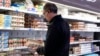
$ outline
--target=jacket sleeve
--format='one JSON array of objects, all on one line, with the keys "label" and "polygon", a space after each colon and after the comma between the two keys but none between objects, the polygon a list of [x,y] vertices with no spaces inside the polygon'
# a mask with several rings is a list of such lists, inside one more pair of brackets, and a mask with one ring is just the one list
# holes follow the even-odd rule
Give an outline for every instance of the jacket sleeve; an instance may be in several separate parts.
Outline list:
[{"label": "jacket sleeve", "polygon": [[[52,54],[57,54],[54,52],[57,52],[58,47],[57,49],[58,43],[56,42],[58,42],[56,37],[58,37],[58,31],[55,27],[51,27],[53,28],[49,29],[49,32],[47,34],[47,38],[45,43],[45,47],[38,47],[37,51],[38,53],[38,54],[42,55],[40,54],[46,54],[44,55],[47,56],[53,56],[51,55],[55,56]],[[43,50],[45,49],[45,53],[44,52]]]},{"label": "jacket sleeve", "polygon": [[49,29],[47,33],[48,33],[47,36],[46,42],[45,45],[45,51],[46,51],[45,55],[48,56],[56,56],[60,49],[59,47],[58,49],[58,47],[60,43],[61,38],[57,38],[60,37],[59,34],[60,36],[59,32],[59,30],[60,32],[59,27],[55,26],[51,26],[53,27]]},{"label": "jacket sleeve", "polygon": [[[45,51],[45,47],[41,46],[39,46],[36,50],[36,52],[40,55],[44,55]],[[45,44],[45,41],[44,42]]]}]

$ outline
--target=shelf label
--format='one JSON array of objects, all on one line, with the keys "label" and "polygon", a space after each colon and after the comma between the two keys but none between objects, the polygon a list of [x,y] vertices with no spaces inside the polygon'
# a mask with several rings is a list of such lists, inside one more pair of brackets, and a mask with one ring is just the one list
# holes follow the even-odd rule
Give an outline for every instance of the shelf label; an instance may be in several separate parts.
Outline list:
[{"label": "shelf label", "polygon": [[17,13],[20,11],[16,10]]},{"label": "shelf label", "polygon": [[29,31],[32,31],[31,27],[30,29],[29,27]]}]

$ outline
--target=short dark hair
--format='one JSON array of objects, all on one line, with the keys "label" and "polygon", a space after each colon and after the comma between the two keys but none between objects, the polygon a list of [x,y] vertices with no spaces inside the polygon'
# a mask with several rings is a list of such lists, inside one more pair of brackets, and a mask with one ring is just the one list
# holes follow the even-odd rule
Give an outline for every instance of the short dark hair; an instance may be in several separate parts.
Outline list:
[{"label": "short dark hair", "polygon": [[58,9],[56,5],[52,3],[46,3],[43,9],[47,11],[49,10],[50,12],[57,13]]}]

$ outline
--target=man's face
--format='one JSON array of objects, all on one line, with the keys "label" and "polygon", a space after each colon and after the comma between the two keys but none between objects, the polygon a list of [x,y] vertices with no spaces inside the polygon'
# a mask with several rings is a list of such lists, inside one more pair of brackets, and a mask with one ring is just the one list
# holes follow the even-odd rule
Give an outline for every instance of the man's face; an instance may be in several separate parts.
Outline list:
[{"label": "man's face", "polygon": [[44,10],[43,13],[43,15],[48,22],[49,19],[49,13],[48,12]]}]

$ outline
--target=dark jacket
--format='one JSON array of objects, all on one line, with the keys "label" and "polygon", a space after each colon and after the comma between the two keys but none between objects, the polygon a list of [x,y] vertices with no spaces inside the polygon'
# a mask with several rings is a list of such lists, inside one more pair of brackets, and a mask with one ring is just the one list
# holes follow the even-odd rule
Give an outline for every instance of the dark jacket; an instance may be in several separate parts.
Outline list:
[{"label": "dark jacket", "polygon": [[69,47],[70,33],[70,29],[68,23],[63,20],[63,18],[59,15],[57,16],[55,16],[49,23],[48,28],[46,41],[45,46],[45,56],[69,56]]},{"label": "dark jacket", "polygon": [[60,16],[62,15],[58,15],[56,16],[50,21],[48,25],[48,29],[46,38],[45,47],[45,56],[69,56],[69,44],[70,40],[69,42],[70,38],[70,29],[68,23],[64,21],[62,17]]}]

